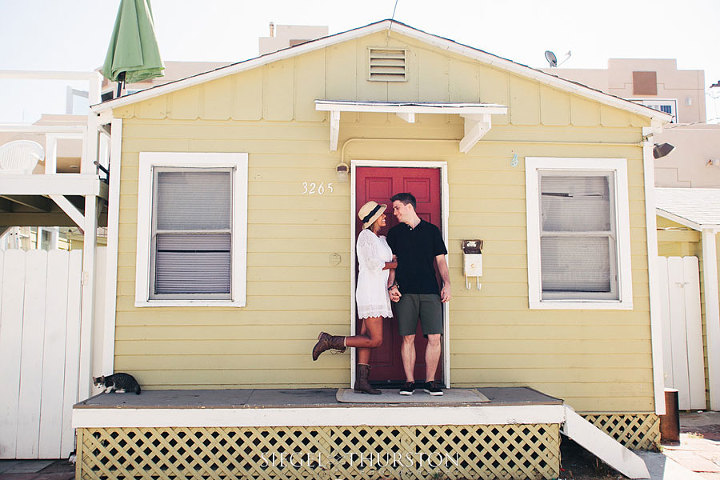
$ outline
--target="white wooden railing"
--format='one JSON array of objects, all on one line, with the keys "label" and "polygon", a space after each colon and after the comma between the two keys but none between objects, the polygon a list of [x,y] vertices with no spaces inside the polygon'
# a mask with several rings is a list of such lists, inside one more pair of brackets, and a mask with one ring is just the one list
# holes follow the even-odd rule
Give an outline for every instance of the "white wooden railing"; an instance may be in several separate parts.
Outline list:
[{"label": "white wooden railing", "polygon": [[[13,140],[23,138],[23,135],[44,135],[45,161],[44,174],[57,174],[57,148],[59,140],[72,139],[82,141],[82,152],[79,173],[84,174],[97,174],[97,167],[93,164],[98,156],[96,153],[99,146],[99,163],[103,164],[109,144],[107,140],[98,142],[91,136],[97,132],[97,123],[93,114],[88,114],[87,120],[78,124],[62,125],[38,125],[7,123],[0,123],[0,133],[13,133]],[[97,72],[38,71],[0,70],[0,79],[29,80],[49,80],[86,81],[88,85],[88,100],[91,105],[100,103],[101,97],[101,75]]]}]

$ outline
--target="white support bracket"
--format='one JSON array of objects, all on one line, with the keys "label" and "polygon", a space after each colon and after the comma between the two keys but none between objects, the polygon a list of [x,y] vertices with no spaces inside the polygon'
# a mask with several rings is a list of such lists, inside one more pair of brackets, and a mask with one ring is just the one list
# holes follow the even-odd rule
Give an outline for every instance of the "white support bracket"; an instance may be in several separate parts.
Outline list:
[{"label": "white support bracket", "polygon": [[387,102],[363,101],[315,100],[316,110],[330,112],[330,151],[336,151],[338,142],[341,112],[393,113],[406,122],[411,124],[415,123],[416,114],[426,114],[459,115],[464,118],[465,126],[465,132],[459,146],[462,153],[466,153],[491,129],[491,115],[506,115],[508,107],[496,104],[470,103]]},{"label": "white support bracket", "polygon": [[596,427],[574,411],[569,405],[564,404],[565,420],[561,432],[575,441],[584,448],[621,473],[631,479],[649,479],[650,475],[644,461],[638,456],[601,430]]},{"label": "white support bracket", "polygon": [[75,207],[64,195],[56,194],[52,194],[48,196],[72,219],[78,226],[83,233],[85,229],[85,217],[82,212]]},{"label": "white support bracket", "polygon": [[473,114],[467,115],[461,114],[460,116],[464,118],[464,136],[460,141],[459,148],[462,153],[468,153],[475,145],[491,128],[491,114]]},{"label": "white support bracket", "polygon": [[54,134],[46,134],[45,159],[45,174],[53,174],[57,173],[57,157],[58,135]]},{"label": "white support bracket", "polygon": [[400,118],[408,123],[415,123],[415,113],[409,112],[397,112],[396,115]]},{"label": "white support bracket", "polygon": [[338,140],[340,124],[340,110],[330,110],[330,151],[336,151],[337,149]]}]

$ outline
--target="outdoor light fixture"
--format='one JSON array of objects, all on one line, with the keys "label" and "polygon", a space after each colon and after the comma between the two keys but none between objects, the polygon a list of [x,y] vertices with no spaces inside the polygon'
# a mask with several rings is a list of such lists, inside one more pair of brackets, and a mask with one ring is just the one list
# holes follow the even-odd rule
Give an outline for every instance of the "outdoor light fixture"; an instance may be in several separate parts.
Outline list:
[{"label": "outdoor light fixture", "polygon": [[344,182],[348,181],[349,171],[349,166],[345,163],[340,162],[336,167],[336,170],[338,181],[343,182]]},{"label": "outdoor light fixture", "polygon": [[658,159],[664,157],[674,150],[674,146],[668,143],[663,143],[661,144],[654,144],[653,153],[653,158]]}]

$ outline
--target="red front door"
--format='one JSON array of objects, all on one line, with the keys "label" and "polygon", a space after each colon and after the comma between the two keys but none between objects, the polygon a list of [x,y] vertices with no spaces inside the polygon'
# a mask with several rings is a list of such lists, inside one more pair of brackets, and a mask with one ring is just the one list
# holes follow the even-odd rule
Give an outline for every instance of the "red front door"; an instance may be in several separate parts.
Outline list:
[{"label": "red front door", "polygon": [[[387,213],[387,227],[379,234],[386,235],[388,229],[399,223],[392,213],[390,198],[397,193],[408,192],[414,195],[417,201],[417,212],[420,218],[441,228],[441,209],[440,168],[358,167],[356,171],[356,210],[365,203],[371,200],[388,205]],[[397,323],[394,319],[385,319],[383,331],[383,346],[372,350],[371,359],[372,368],[370,380],[379,384],[393,384],[403,382],[405,378],[400,353],[401,337],[398,332]],[[422,335],[419,324],[416,339],[416,357],[415,380],[420,381],[425,380],[425,364],[424,360],[426,340]],[[436,374],[436,380],[442,380],[442,359]],[[357,219],[356,226],[356,236],[362,230],[362,223]],[[361,330],[358,320],[357,331]]]}]

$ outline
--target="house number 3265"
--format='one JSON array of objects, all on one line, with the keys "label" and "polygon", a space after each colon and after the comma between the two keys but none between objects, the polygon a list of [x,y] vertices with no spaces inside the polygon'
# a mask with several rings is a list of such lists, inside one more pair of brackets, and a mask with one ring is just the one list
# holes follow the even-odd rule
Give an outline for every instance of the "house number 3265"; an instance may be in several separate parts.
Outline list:
[{"label": "house number 3265", "polygon": [[332,193],[334,189],[332,183],[327,183],[327,186],[322,182],[303,182],[303,195],[323,195],[326,193]]}]

